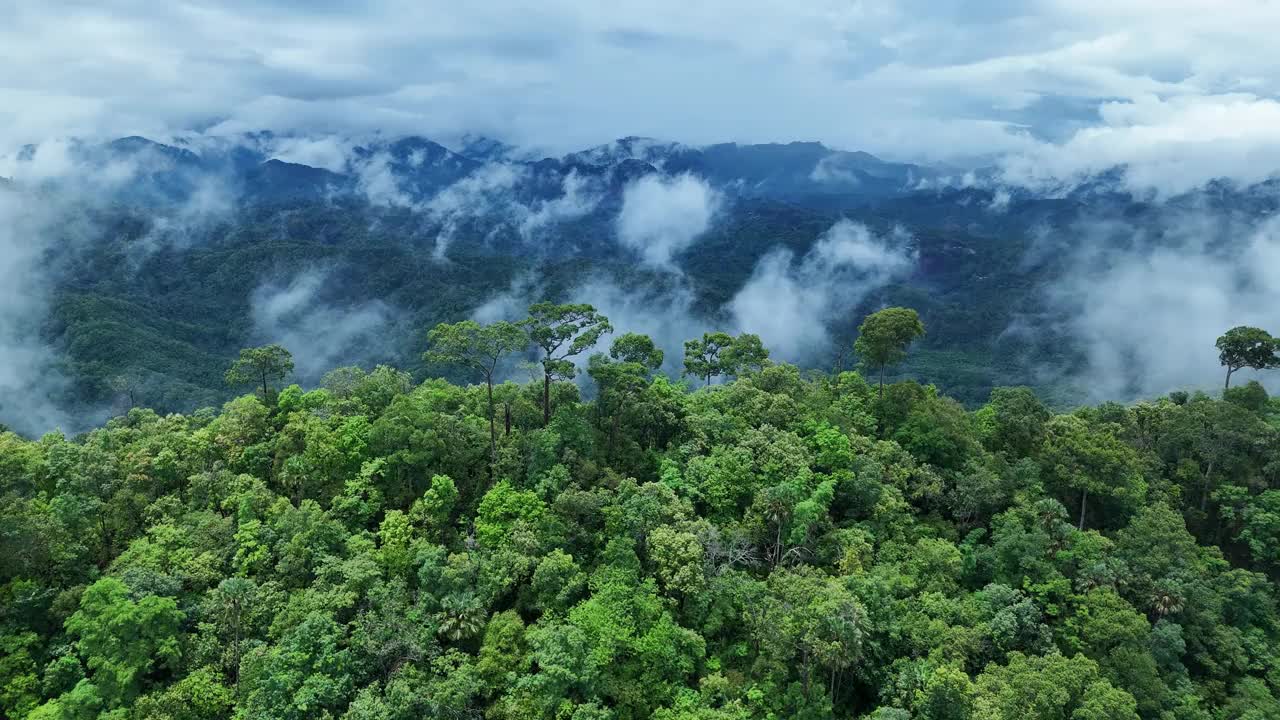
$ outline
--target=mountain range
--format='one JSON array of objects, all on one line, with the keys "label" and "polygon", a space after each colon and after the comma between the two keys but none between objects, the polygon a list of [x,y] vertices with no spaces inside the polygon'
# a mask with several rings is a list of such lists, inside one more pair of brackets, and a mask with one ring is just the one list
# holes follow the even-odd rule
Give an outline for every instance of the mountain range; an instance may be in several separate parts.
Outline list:
[{"label": "mountain range", "polygon": [[[888,304],[919,309],[929,332],[902,373],[932,382],[965,402],[981,403],[992,386],[1026,383],[1060,404],[1159,391],[1148,361],[1099,363],[1096,328],[1080,321],[1100,312],[1087,280],[1143,263],[1162,247],[1196,247],[1215,258],[1226,258],[1280,206],[1276,180],[1242,188],[1224,180],[1171,199],[1132,191],[1123,168],[1045,190],[1002,184],[998,167],[956,168],[893,162],[816,143],[687,145],[632,136],[558,157],[543,157],[489,138],[469,137],[448,145],[421,137],[385,139],[300,138],[263,132],[227,138],[196,136],[161,143],[140,136],[24,148],[6,164],[13,176],[0,187],[44,218],[22,237],[39,251],[8,269],[27,278],[37,305],[15,303],[0,313],[0,331],[10,349],[39,345],[49,359],[12,385],[29,389],[0,402],[0,422],[12,423],[34,401],[60,408],[118,408],[123,377],[134,386],[133,402],[184,411],[229,397],[221,372],[239,346],[284,340],[300,358],[298,380],[317,383],[309,368],[389,362],[422,374],[425,331],[440,321],[517,315],[521,306],[540,299],[589,301],[653,330],[669,351],[668,372],[678,376],[681,337],[719,328],[759,332],[778,358],[814,367],[853,366],[848,349],[863,314]],[[1122,358],[1146,351],[1122,345],[1104,352]],[[1118,366],[1102,379],[1099,365]]]}]

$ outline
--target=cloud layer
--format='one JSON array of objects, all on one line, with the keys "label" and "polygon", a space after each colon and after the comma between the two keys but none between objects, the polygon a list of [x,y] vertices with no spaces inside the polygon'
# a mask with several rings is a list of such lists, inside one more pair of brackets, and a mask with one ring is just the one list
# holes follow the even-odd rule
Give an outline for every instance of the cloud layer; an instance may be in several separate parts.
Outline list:
[{"label": "cloud layer", "polygon": [[827,323],[833,312],[854,307],[869,293],[910,272],[914,266],[915,254],[909,245],[910,236],[899,230],[886,237],[878,237],[862,225],[843,220],[833,225],[801,259],[797,260],[792,252],[778,249],[761,259],[751,277],[730,302],[729,309],[738,329],[758,334],[776,356],[793,361],[818,358],[830,345]]},{"label": "cloud layer", "polygon": [[343,363],[384,361],[391,356],[391,338],[395,336],[392,326],[396,319],[394,310],[379,300],[339,306],[327,301],[323,289],[333,273],[327,269],[314,269],[299,273],[284,283],[266,283],[257,288],[251,298],[251,314],[256,340],[265,343],[280,343],[293,354],[297,380],[313,385],[326,372]]},{"label": "cloud layer", "polygon": [[0,366],[0,420],[19,432],[35,435],[60,427],[69,432],[73,430],[71,419],[59,406],[59,396],[67,380],[59,370],[54,353],[40,336],[40,328],[48,303],[48,279],[42,271],[44,264],[42,255],[54,240],[57,215],[30,199],[0,185],[0,279]]},{"label": "cloud layer", "polygon": [[690,174],[667,177],[650,174],[632,182],[624,189],[622,207],[616,222],[617,235],[623,245],[637,252],[646,263],[659,268],[673,268],[672,257],[686,249],[701,235],[709,229],[722,201],[720,195],[704,180]]},{"label": "cloud layer", "polygon": [[[475,6],[441,1],[378,0],[353,6],[326,2],[198,0],[176,4],[18,0],[0,25],[0,148],[66,136],[162,135],[200,130],[218,134],[266,128],[315,135],[488,133],[516,142],[567,150],[634,133],[692,142],[816,139],[909,160],[1005,155],[1034,158],[1035,167],[1014,163],[1012,177],[1067,176],[1115,162],[1133,165],[1133,181],[1169,192],[1212,173],[1253,176],[1276,161],[1273,149],[1251,164],[1244,158],[1276,145],[1280,63],[1271,39],[1280,22],[1280,4],[1264,0],[996,0],[976,4],[959,0],[814,1],[801,4],[722,0],[594,3],[560,0],[534,6],[502,0]],[[328,142],[294,144],[280,156],[333,169],[341,153]],[[1165,186],[1170,172],[1185,177]]]},{"label": "cloud layer", "polygon": [[[1214,342],[1225,330],[1237,325],[1254,325],[1274,332],[1280,329],[1280,279],[1273,270],[1280,266],[1280,220],[1270,219],[1255,225],[1225,221],[1222,217],[1189,214],[1174,223],[1175,229],[1165,234],[1152,233],[1152,228],[1110,225],[1085,226],[1071,229],[1079,246],[1071,272],[1049,288],[1049,306],[1066,317],[1064,329],[1073,337],[1073,346],[1083,349],[1087,367],[1073,379],[1091,400],[1146,398],[1189,387],[1211,390],[1221,388],[1222,378]],[[1276,378],[1263,374],[1263,383],[1274,383]],[[1240,241],[1223,243],[1223,236]]]}]

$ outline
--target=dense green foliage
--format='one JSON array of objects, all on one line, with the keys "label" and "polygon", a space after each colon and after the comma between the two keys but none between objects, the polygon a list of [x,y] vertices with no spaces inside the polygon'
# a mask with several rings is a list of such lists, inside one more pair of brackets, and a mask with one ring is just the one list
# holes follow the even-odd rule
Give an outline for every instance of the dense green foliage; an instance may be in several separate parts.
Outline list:
[{"label": "dense green foliage", "polygon": [[1232,374],[1237,371],[1246,368],[1261,370],[1280,367],[1280,340],[1275,339],[1265,330],[1248,326],[1238,326],[1229,330],[1217,340],[1216,345],[1220,352],[1220,362],[1227,370],[1224,387],[1229,388]]},{"label": "dense green foliage", "polygon": [[[1027,388],[998,388],[976,412],[914,381],[889,384],[881,395],[857,373],[819,374],[772,362],[750,341],[725,382],[693,390],[656,372],[663,357],[647,338],[629,333],[588,359],[595,400],[583,401],[559,350],[546,349],[548,383],[459,386],[438,378],[417,383],[393,368],[334,370],[318,389],[287,388],[237,397],[221,409],[163,416],[139,407],[80,437],[0,435],[0,715],[45,719],[406,718],[745,720],[749,718],[853,718],[946,720],[1259,720],[1280,717],[1280,446],[1274,405],[1255,382],[1220,399],[1181,394],[1129,407],[1111,404],[1055,415]],[[588,308],[543,308],[527,331],[546,338],[561,310],[588,324],[562,332],[569,347],[588,353],[604,320]],[[433,349],[456,361],[509,346],[466,325],[436,332]]]},{"label": "dense green foliage", "polygon": [[[64,407],[112,405],[117,413],[133,405],[185,412],[230,398],[222,373],[241,347],[279,339],[259,336],[253,326],[254,293],[265,284],[287,284],[303,267],[330,269],[314,301],[340,308],[378,300],[397,310],[399,332],[372,347],[349,347],[336,363],[390,364],[421,373],[421,343],[410,341],[440,323],[465,321],[478,307],[528,277],[537,278],[542,296],[565,302],[585,279],[603,277],[637,298],[668,296],[677,284],[670,274],[638,268],[613,238],[614,207],[557,227],[554,242],[534,248],[479,219],[459,227],[443,264],[429,251],[440,229],[416,214],[346,202],[300,202],[250,204],[216,225],[193,227],[178,240],[156,242],[159,222],[150,208],[113,207],[68,220],[66,228],[94,227],[91,239],[60,238],[50,316],[42,332],[58,353],[70,382],[58,399]],[[1005,333],[1021,309],[1043,312],[1043,286],[1064,270],[1060,251],[1031,266],[1021,259],[1035,239],[1029,229],[1047,222],[1059,205],[1047,202],[997,219],[977,209],[979,202],[923,198],[886,207],[815,208],[761,199],[744,200],[678,258],[693,299],[692,314],[715,321],[767,254],[780,248],[802,256],[835,221],[846,217],[885,233],[901,223],[912,229],[920,269],[911,277],[894,281],[830,323],[841,348],[850,347],[861,315],[889,304],[915,307],[931,330],[902,367],[904,375],[924,376],[970,407],[981,403],[993,385],[1045,382],[1031,370],[1081,362],[1065,339],[1049,334],[1031,339]],[[828,369],[841,365],[841,356],[805,358],[807,366]]]},{"label": "dense green foliage", "polygon": [[881,394],[883,390],[885,368],[902,362],[906,357],[906,351],[910,344],[926,333],[916,310],[895,307],[881,310],[869,315],[859,328],[858,337],[853,348],[869,368],[878,372],[878,383]]}]

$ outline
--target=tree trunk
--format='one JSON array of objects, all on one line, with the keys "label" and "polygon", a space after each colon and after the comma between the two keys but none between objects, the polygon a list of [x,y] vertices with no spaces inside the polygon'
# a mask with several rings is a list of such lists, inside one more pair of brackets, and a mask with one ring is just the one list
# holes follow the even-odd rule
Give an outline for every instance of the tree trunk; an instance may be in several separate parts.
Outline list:
[{"label": "tree trunk", "polygon": [[511,432],[512,420],[511,412],[509,403],[504,403],[505,436],[509,436]]},{"label": "tree trunk", "polygon": [[1230,388],[1230,381],[1234,368],[1228,365],[1226,377],[1224,385],[1224,391]]},{"label": "tree trunk", "polygon": [[1082,531],[1084,526],[1086,509],[1087,507],[1087,489],[1082,491],[1081,509],[1078,526],[1078,529]]},{"label": "tree trunk", "polygon": [[543,395],[544,423],[544,427],[548,426],[550,421],[551,413],[549,389],[551,380],[551,376],[549,372],[544,371],[544,390]]},{"label": "tree trunk", "polygon": [[616,410],[611,414],[610,427],[608,437],[606,453],[606,457],[612,458],[615,444],[619,421],[618,418],[618,413]]},{"label": "tree trunk", "polygon": [[1210,478],[1213,471],[1214,462],[1211,461],[1205,471],[1202,478],[1202,493],[1200,503],[1200,512],[1206,512],[1210,491]]},{"label": "tree trunk", "polygon": [[488,416],[490,429],[491,443],[491,459],[489,471],[490,479],[493,480],[494,468],[496,465],[496,426],[495,409],[493,397],[492,374],[486,375],[488,406]]},{"label": "tree trunk", "polygon": [[780,563],[782,555],[782,543],[781,539],[782,531],[782,521],[779,519],[777,527],[774,552],[773,566],[775,567]]},{"label": "tree trunk", "polygon": [[809,651],[806,649],[802,651],[802,664],[805,676],[804,681],[804,695],[806,700],[811,699],[811,683],[812,671],[809,658]]},{"label": "tree trunk", "polygon": [[879,371],[879,397],[883,398],[885,368],[882,365]]},{"label": "tree trunk", "polygon": [[233,601],[234,627],[233,655],[235,662],[232,670],[234,687],[238,692],[238,677],[240,661],[240,609],[239,600]]}]

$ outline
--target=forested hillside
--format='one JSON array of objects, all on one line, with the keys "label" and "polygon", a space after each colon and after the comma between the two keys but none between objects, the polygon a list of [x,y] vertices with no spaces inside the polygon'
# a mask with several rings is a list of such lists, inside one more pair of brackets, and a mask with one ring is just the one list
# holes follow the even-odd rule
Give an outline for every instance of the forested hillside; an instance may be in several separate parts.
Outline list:
[{"label": "forested hillside", "polygon": [[[684,358],[666,358],[651,340],[585,306],[537,304],[521,323],[457,323],[403,340],[423,356],[418,376],[390,367],[333,369],[314,390],[284,383],[303,357],[274,346],[244,350],[222,379],[247,392],[217,409],[165,415],[138,406],[81,437],[0,435],[0,715],[34,719],[250,719],[737,720],[773,718],[874,718],[878,720],[1259,720],[1280,717],[1280,412],[1257,382],[1229,388],[1221,398],[1181,392],[1128,406],[1110,403],[1056,415],[1028,388],[997,388],[975,411],[914,380],[881,383],[924,329],[914,312],[896,308],[868,317],[858,337],[859,372],[822,373],[774,361],[758,336],[710,333],[686,342]],[[1246,328],[1220,341],[1226,369],[1273,366],[1276,344]],[[537,357],[530,383],[501,382],[527,352]]]},{"label": "forested hillside", "polygon": [[[525,157],[478,141],[452,151],[420,136],[366,142],[272,136],[264,133],[160,144],[138,137],[27,148],[11,165],[16,180],[0,184],[0,270],[16,280],[0,305],[0,358],[14,358],[0,378],[0,421],[31,437],[57,427],[75,433],[139,403],[162,412],[187,412],[230,399],[221,372],[240,347],[282,341],[298,354],[297,380],[313,384],[333,366],[391,364],[423,377],[417,338],[441,321],[512,319],[535,300],[590,303],[648,333],[672,356],[686,337],[721,328],[761,335],[779,359],[830,372],[848,368],[858,318],[884,306],[915,307],[932,329],[903,368],[974,409],[995,386],[1027,384],[1056,408],[1109,399],[1130,400],[1202,383],[1213,358],[1192,356],[1229,322],[1268,324],[1280,293],[1270,275],[1280,194],[1274,181],[1249,186],[1221,183],[1170,197],[1145,196],[1106,176],[1071,187],[1034,191],[984,176],[947,177],[942,169],[892,163],[811,143],[691,147],[631,137],[553,159]],[[329,142],[338,154],[329,169],[292,162],[299,144]]]}]

